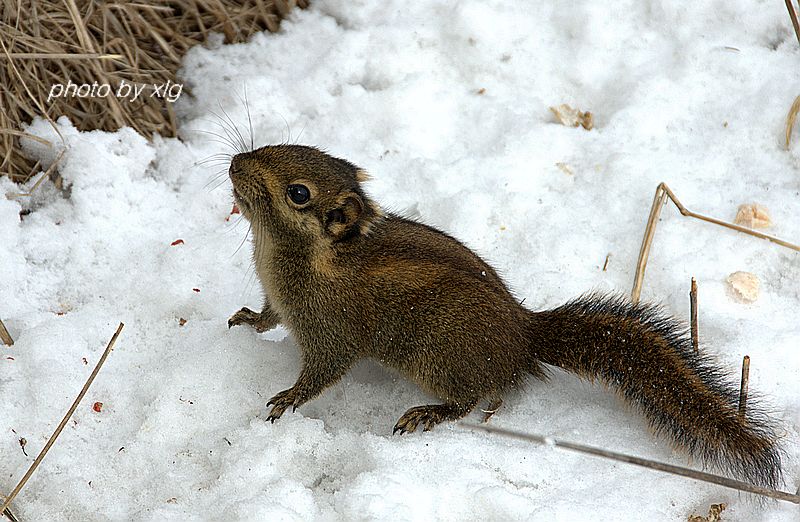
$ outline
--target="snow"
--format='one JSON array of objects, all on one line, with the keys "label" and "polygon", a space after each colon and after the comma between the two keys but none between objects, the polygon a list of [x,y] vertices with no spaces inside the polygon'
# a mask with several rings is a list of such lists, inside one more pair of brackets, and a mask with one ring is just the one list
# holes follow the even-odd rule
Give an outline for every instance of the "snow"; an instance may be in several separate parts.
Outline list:
[{"label": "snow", "polygon": [[[26,470],[76,395],[120,320],[126,327],[86,399],[13,506],[21,520],[413,520],[683,520],[721,501],[728,504],[724,520],[798,520],[798,505],[757,502],[732,490],[445,424],[428,433],[392,437],[391,426],[407,408],[431,401],[420,389],[371,362],[362,363],[321,397],[272,424],[265,422],[267,398],[293,384],[300,368],[297,347],[282,327],[262,335],[243,327],[227,330],[226,319],[243,305],[258,309],[262,296],[250,262],[247,223],[230,214],[232,200],[227,179],[199,161],[228,149],[199,131],[219,132],[218,119],[228,113],[247,137],[246,94],[256,145],[293,140],[322,147],[367,169],[374,176],[367,189],[384,207],[418,217],[457,236],[493,263],[530,309],[550,308],[591,289],[629,291],[642,234],[656,185],[665,180],[689,209],[731,221],[740,203],[760,203],[769,209],[775,226],[766,232],[800,243],[800,145],[782,149],[784,117],[800,86],[795,75],[800,54],[783,3],[740,0],[667,4],[655,1],[510,3],[493,0],[386,2],[319,0],[284,23],[280,34],[258,34],[247,44],[193,48],[184,60],[187,92],[178,103],[182,139],[147,140],[130,130],[79,132],[65,118],[57,122],[67,148],[59,169],[70,189],[65,195],[46,182],[30,198],[0,198],[0,315],[17,343],[0,351],[0,489],[6,495]],[[642,298],[661,302],[675,315],[687,318],[689,279],[698,279],[702,347],[736,376],[744,354],[752,356],[750,387],[761,395],[783,427],[787,492],[800,486],[800,361],[798,324],[800,253],[687,218],[668,205],[663,211],[647,270]],[[698,465],[650,433],[644,419],[610,392],[558,371],[549,383],[531,382],[526,390],[509,396],[490,424],[682,465]],[[725,292],[726,276],[741,269],[761,279],[761,296],[751,306],[738,303]],[[595,114],[595,130],[556,125],[548,107],[563,103]],[[25,149],[47,166],[58,152],[28,140]],[[37,119],[28,131],[60,143],[50,125]],[[26,190],[1,178],[0,191],[14,194]]]}]

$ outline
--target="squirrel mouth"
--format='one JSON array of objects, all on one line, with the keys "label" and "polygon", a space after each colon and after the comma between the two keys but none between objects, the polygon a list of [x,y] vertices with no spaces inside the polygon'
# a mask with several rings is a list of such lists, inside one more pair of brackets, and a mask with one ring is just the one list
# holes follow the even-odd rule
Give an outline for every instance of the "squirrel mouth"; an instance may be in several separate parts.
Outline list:
[{"label": "squirrel mouth", "polygon": [[246,201],[242,196],[240,192],[233,186],[233,195],[235,200],[237,204],[242,210],[247,211],[250,209],[249,205]]}]

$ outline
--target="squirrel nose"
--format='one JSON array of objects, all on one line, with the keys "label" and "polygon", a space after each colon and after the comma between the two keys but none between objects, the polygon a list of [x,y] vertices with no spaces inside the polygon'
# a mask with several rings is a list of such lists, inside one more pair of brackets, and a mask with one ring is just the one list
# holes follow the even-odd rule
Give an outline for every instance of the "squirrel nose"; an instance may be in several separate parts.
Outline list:
[{"label": "squirrel nose", "polygon": [[228,173],[230,178],[234,180],[241,177],[242,173],[241,165],[235,156],[231,161]]}]

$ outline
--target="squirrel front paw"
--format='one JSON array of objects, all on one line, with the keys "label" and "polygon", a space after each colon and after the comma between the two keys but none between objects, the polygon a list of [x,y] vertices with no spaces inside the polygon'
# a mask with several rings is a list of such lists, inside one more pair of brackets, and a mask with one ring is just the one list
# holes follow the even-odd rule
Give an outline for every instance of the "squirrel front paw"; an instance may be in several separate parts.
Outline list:
[{"label": "squirrel front paw", "polygon": [[254,327],[256,331],[260,333],[274,328],[279,322],[276,316],[272,313],[256,312],[246,307],[245,306],[228,319],[228,328],[242,324]]},{"label": "squirrel front paw", "polygon": [[280,418],[286,409],[291,405],[293,413],[299,404],[300,400],[299,396],[294,387],[278,393],[268,401],[267,406],[274,405],[267,418],[271,423]]}]

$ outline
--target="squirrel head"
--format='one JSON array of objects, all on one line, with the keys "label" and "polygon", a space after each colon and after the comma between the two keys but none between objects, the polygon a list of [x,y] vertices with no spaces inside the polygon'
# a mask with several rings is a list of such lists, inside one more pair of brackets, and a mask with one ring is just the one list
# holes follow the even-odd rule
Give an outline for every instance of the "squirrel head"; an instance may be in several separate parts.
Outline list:
[{"label": "squirrel head", "polygon": [[367,198],[360,185],[368,179],[366,172],[349,162],[329,155],[314,147],[295,145],[274,145],[235,155],[230,164],[229,175],[232,181],[234,198],[245,216],[254,226],[264,227],[271,236],[295,239],[299,236],[309,241],[327,240],[337,242],[368,234],[372,224],[381,214],[379,207]]}]

